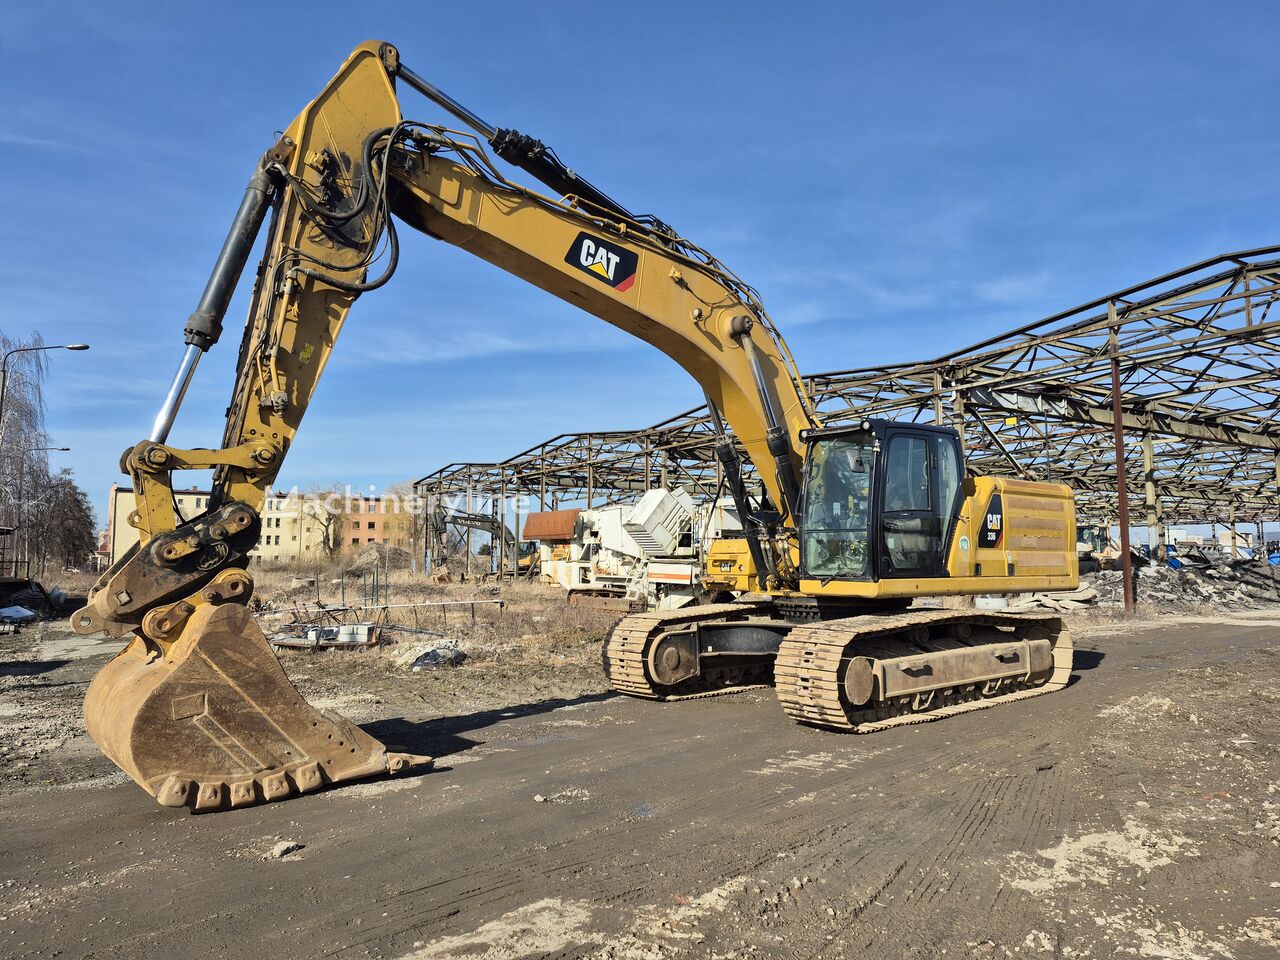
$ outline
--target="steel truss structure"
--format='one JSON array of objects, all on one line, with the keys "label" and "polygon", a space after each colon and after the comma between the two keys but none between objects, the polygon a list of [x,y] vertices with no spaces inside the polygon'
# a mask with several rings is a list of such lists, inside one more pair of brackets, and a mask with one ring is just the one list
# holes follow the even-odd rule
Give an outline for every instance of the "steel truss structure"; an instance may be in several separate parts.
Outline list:
[{"label": "steel truss structure", "polygon": [[[1280,310],[1271,313],[1280,295],[1280,246],[1214,257],[932,360],[811,375],[804,379],[814,403],[828,425],[871,417],[949,424],[961,432],[972,472],[1064,481],[1075,490],[1081,520],[1108,524],[1120,516],[1119,491],[1154,543],[1169,523],[1257,523],[1280,519],[1280,379]],[[713,427],[703,406],[643,429],[559,435],[497,463],[452,463],[417,481],[418,494],[429,498],[453,496],[501,502],[520,494],[534,499],[541,509],[632,499],[653,486],[684,484],[708,497],[719,489]],[[1123,450],[1123,470],[1117,471],[1117,450]]]}]

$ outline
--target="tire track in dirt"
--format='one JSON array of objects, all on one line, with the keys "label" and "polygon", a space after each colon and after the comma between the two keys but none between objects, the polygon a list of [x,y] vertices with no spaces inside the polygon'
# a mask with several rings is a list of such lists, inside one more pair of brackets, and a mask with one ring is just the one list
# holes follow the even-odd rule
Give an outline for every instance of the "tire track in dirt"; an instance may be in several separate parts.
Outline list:
[{"label": "tire track in dirt", "polygon": [[[746,706],[711,701],[690,713],[687,706],[627,705],[629,730],[584,729],[583,736],[522,748],[523,741],[541,739],[541,723],[515,724],[518,736],[491,738],[516,752],[487,755],[483,765],[459,765],[448,777],[468,791],[493,791],[492,804],[505,811],[518,804],[513,827],[475,830],[475,807],[423,817],[450,795],[430,788],[388,794],[352,805],[351,822],[311,841],[314,848],[344,862],[343,873],[384,876],[363,907],[364,922],[357,928],[321,911],[300,922],[301,931],[268,930],[255,941],[284,948],[302,938],[331,945],[329,956],[346,956],[372,949],[393,953],[416,940],[469,929],[555,891],[630,912],[670,896],[672,891],[696,892],[714,887],[729,876],[760,876],[760,886],[776,893],[792,873],[853,879],[852,896],[836,895],[841,905],[877,911],[859,898],[883,888],[894,894],[909,876],[907,854],[923,861],[918,842],[904,849],[899,837],[908,830],[901,813],[889,809],[905,799],[931,795],[958,768],[971,778],[990,748],[993,712],[927,728],[885,732],[872,742],[805,730],[759,710],[777,707],[759,697]],[[552,761],[557,772],[593,770],[581,783],[592,789],[593,801],[626,812],[629,792],[662,798],[655,817],[587,818],[571,836],[562,820],[550,842],[519,835],[520,807]],[[387,842],[403,824],[406,843],[439,829],[444,868],[456,873],[403,889],[385,878],[385,864],[401,862],[398,846]],[[237,823],[247,833],[279,831],[281,810],[304,824],[325,813],[323,803],[343,818],[340,791],[296,800],[287,808],[264,808]],[[175,902],[191,902],[208,894],[203,878],[189,873],[168,879],[165,889]],[[306,870],[306,894],[316,905],[333,896],[326,886],[330,871],[316,865]],[[439,873],[442,862],[408,863],[403,872]],[[231,910],[251,913],[252,890],[236,894]],[[743,722],[741,746],[723,736]],[[618,713],[621,704],[593,708]],[[1001,725],[997,737],[1017,737]],[[755,774],[773,763],[781,771]]]},{"label": "tire track in dirt", "polygon": [[[797,928],[809,932],[804,949],[796,955],[822,956],[837,948],[866,956],[896,955],[907,942],[935,953],[951,939],[937,931],[949,929],[949,918],[956,914],[982,915],[982,906],[992,898],[991,881],[972,877],[963,868],[969,858],[989,856],[1017,843],[1016,833],[1036,811],[1044,790],[1037,776],[998,775],[959,786],[949,806],[954,812],[943,821],[920,818],[914,808],[882,821],[876,838],[870,841],[880,863],[891,862],[886,881],[873,887],[870,899],[846,898],[833,936],[831,919],[816,913]],[[846,864],[830,855],[809,861],[815,869],[824,871],[831,885],[842,886],[846,878],[854,885],[867,866],[859,860]],[[834,846],[846,846],[853,838],[840,838]],[[1060,792],[1061,784],[1051,787],[1049,793]],[[900,839],[908,829],[906,843]]]},{"label": "tire track in dirt", "polygon": [[[741,763],[710,779],[721,786],[712,790],[694,790],[667,796],[661,818],[619,822],[521,857],[496,855],[468,870],[469,887],[452,889],[459,881],[449,879],[388,894],[374,905],[388,916],[363,929],[359,938],[332,950],[328,956],[342,956],[414,930],[477,927],[511,906],[513,893],[523,890],[528,901],[550,890],[572,897],[582,885],[572,873],[592,869],[590,899],[613,908],[646,906],[659,892],[654,885],[636,884],[636,876],[655,877],[670,870],[675,860],[716,865],[711,869],[680,879],[681,888],[694,890],[712,887],[728,876],[751,875],[775,864],[781,856],[792,860],[838,828],[823,819],[812,809],[797,807],[780,816],[798,788],[783,792],[772,786],[773,778],[762,776],[743,787]],[[849,796],[851,785],[920,776],[927,771],[946,768],[965,751],[947,742],[913,757],[905,766],[887,747],[871,748],[870,756],[850,751],[852,759],[818,770],[802,771],[822,793]],[[724,822],[715,811],[746,811],[769,824],[768,831],[756,831],[750,846],[729,846],[715,824]],[[672,822],[706,826],[706,834],[671,851],[668,837]],[[840,815],[856,819],[881,807],[880,797],[870,796],[847,801]],[[631,849],[656,849],[660,853],[650,858],[629,856]],[[688,786],[705,786],[706,780],[689,778]],[[840,841],[842,847],[857,843],[856,836]],[[580,851],[589,846],[595,852],[584,857]],[[827,734],[814,745],[823,745]]]}]

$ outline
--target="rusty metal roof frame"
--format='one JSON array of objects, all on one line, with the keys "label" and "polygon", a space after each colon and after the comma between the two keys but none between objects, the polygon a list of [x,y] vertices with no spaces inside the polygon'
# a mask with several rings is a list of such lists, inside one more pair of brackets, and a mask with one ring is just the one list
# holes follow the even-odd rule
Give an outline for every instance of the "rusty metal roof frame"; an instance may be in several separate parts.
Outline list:
[{"label": "rusty metal roof frame", "polygon": [[[1111,360],[1114,352],[1119,364],[1126,475],[1135,523],[1150,519],[1145,483],[1153,481],[1155,510],[1166,523],[1255,522],[1280,520],[1280,309],[1270,316],[1280,294],[1280,246],[1215,257],[1089,302],[933,360],[809,375],[805,379],[816,406],[828,424],[870,417],[951,424],[961,431],[973,472],[1062,481],[1075,488],[1081,517],[1103,522],[1116,516],[1116,477],[1111,398]],[[545,506],[630,499],[651,485],[686,484],[708,497],[718,489],[713,427],[703,406],[639,430],[561,434],[496,464],[450,463],[416,482],[422,495],[493,494],[534,496]]]}]

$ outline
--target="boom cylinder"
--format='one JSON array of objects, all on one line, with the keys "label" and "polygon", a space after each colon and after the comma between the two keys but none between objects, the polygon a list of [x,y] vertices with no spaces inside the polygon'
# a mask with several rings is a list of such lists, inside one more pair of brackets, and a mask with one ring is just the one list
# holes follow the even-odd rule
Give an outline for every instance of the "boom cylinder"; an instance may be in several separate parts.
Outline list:
[{"label": "boom cylinder", "polygon": [[258,169],[251,178],[196,310],[189,316],[185,332],[185,342],[206,351],[219,339],[224,317],[274,194],[274,181],[265,169]]},{"label": "boom cylinder", "polygon": [[274,194],[274,180],[265,169],[260,168],[253,173],[196,309],[189,317],[183,334],[187,346],[148,438],[154,442],[166,442],[182,401],[194,375],[201,353],[208,350],[220,337],[224,317]]},{"label": "boom cylinder", "polygon": [[718,437],[715,447],[715,453],[723,468],[725,477],[746,535],[747,546],[759,578],[770,570],[758,534],[758,526],[752,521],[752,511],[741,473],[741,459],[732,440],[726,433],[719,410],[711,398],[707,396],[708,409],[716,429]]},{"label": "boom cylinder", "polygon": [[779,488],[786,502],[782,507],[791,517],[794,524],[799,524],[799,491],[796,468],[791,455],[791,442],[781,418],[758,352],[755,347],[750,334],[753,323],[750,317],[736,317],[734,321],[733,337],[745,352],[760,399],[767,427],[766,444],[774,461]]}]

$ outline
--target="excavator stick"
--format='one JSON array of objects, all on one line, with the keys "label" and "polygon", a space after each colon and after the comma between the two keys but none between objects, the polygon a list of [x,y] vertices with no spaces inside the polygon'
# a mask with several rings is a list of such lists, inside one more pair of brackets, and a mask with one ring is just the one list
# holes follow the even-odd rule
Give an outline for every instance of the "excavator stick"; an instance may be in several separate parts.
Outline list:
[{"label": "excavator stick", "polygon": [[311,707],[289,680],[259,627],[243,604],[202,605],[191,615],[180,638],[163,654],[137,637],[93,679],[85,699],[85,726],[102,751],[161,804],[201,812],[248,806],[315,791],[329,784],[429,767],[432,758],[392,752],[344,717]]}]

